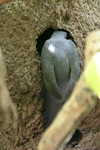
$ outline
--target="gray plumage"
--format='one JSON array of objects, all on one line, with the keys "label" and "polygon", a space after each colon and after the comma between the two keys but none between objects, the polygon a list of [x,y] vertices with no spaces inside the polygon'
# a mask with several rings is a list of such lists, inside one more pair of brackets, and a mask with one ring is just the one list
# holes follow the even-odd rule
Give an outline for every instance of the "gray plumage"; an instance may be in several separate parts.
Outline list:
[{"label": "gray plumage", "polygon": [[79,77],[80,69],[79,61],[79,57],[76,46],[75,45],[71,40],[68,40],[66,39],[67,33],[62,31],[55,31],[52,35],[50,39],[45,42],[43,47],[42,50],[41,59],[42,57],[42,67],[44,82],[45,85],[43,89],[44,107],[44,128],[46,129],[50,124],[53,120],[59,110],[62,106],[64,102],[68,99],[71,94],[71,93],[76,82]]}]

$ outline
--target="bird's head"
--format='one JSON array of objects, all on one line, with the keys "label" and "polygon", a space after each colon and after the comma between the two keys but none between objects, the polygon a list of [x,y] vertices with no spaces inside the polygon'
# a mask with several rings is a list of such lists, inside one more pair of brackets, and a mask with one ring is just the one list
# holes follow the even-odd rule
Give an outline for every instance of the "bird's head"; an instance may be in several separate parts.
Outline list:
[{"label": "bird's head", "polygon": [[52,38],[65,38],[66,39],[67,37],[67,33],[63,31],[54,31],[54,32],[51,37]]}]

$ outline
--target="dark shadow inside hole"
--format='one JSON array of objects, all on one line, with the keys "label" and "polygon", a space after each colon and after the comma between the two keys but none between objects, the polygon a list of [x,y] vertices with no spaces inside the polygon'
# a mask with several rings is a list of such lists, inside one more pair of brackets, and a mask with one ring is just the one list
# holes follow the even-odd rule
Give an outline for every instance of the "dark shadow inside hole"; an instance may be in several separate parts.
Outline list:
[{"label": "dark shadow inside hole", "polygon": [[[42,48],[46,40],[48,40],[51,36],[55,30],[52,28],[50,28],[46,30],[38,37],[37,42],[37,43],[36,47],[39,54],[40,56],[41,54]],[[59,29],[56,31],[63,31],[67,33],[67,39],[71,39],[75,44],[76,46],[76,44],[73,37],[71,35],[69,31],[63,29]]]}]

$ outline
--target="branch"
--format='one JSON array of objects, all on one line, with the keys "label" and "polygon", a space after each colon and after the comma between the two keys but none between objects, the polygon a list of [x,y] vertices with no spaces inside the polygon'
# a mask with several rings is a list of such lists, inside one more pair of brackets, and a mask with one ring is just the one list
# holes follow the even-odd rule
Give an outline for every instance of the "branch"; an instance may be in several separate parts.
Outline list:
[{"label": "branch", "polygon": [[16,127],[18,115],[16,111],[16,108],[13,102],[12,101],[8,91],[5,83],[4,72],[4,62],[1,50],[0,48],[0,128],[5,125],[3,124],[6,123],[4,124],[8,123],[8,122],[10,118],[11,113],[13,117],[13,119],[12,124],[14,128]]}]

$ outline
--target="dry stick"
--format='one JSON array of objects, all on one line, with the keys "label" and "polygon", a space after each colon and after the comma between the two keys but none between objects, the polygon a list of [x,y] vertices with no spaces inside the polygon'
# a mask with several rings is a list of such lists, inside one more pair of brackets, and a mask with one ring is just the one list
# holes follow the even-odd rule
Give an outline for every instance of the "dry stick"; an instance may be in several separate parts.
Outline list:
[{"label": "dry stick", "polygon": [[[70,135],[77,126],[88,113],[92,110],[95,105],[95,100],[93,97],[93,92],[90,90],[88,88],[85,83],[84,77],[85,71],[84,71],[77,83],[71,96],[68,101],[67,101],[59,112],[57,116],[53,122],[50,126],[44,133],[40,141],[38,146],[38,150],[58,150],[68,135]],[[90,33],[88,37],[87,36],[86,45],[85,55],[86,59],[85,69],[86,71],[86,67],[93,56],[94,55],[98,52],[100,51],[100,31],[96,31],[91,33]]]},{"label": "dry stick", "polygon": [[[2,129],[1,127],[4,126],[4,122],[5,124],[8,123],[10,116],[10,112],[12,113],[13,117],[13,119],[12,124],[15,129],[17,124],[18,115],[16,111],[16,109],[14,103],[13,103],[9,94],[9,90],[8,92],[5,82],[4,73],[4,62],[1,50],[0,48],[0,130]],[[13,1],[11,0],[0,0],[0,5],[5,3],[8,2]]]},{"label": "dry stick", "polygon": [[4,123],[8,123],[10,118],[10,113],[12,113],[13,117],[12,124],[15,129],[17,124],[18,115],[16,111],[16,108],[13,102],[12,101],[8,91],[7,87],[5,83],[4,72],[4,62],[1,50],[0,48],[0,128],[4,126]]}]

